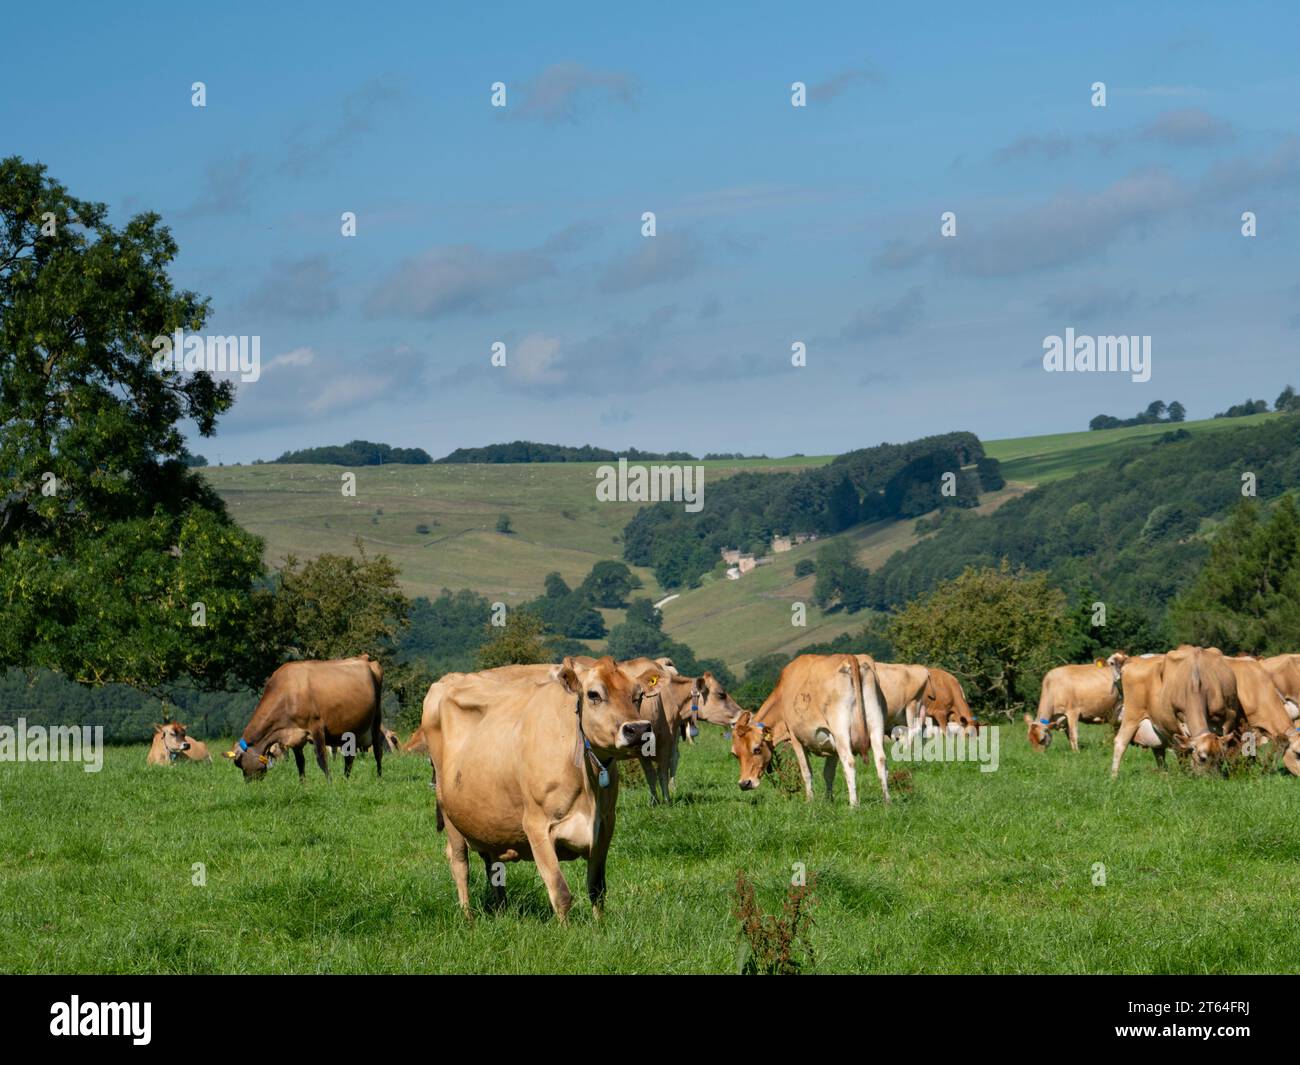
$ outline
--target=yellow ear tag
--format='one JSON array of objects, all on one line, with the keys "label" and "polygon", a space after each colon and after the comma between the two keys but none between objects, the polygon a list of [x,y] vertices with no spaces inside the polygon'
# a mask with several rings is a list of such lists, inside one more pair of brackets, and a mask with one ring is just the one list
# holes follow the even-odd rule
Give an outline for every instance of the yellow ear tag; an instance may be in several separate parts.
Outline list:
[{"label": "yellow ear tag", "polygon": [[1098,658],[1095,662],[1096,667],[1104,667],[1106,664],[1103,659]]},{"label": "yellow ear tag", "polygon": [[657,684],[659,679],[658,675],[652,675],[647,682],[647,687],[654,688]]}]

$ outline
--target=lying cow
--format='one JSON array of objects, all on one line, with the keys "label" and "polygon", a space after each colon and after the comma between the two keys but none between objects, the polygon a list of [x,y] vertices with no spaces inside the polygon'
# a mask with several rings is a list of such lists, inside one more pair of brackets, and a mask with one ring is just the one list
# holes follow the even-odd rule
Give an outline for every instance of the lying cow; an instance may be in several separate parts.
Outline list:
[{"label": "lying cow", "polygon": [[1237,696],[1244,721],[1243,734],[1248,730],[1260,735],[1283,752],[1283,764],[1292,775],[1300,776],[1300,733],[1287,711],[1284,699],[1276,686],[1274,676],[1262,663],[1252,658],[1238,657],[1225,659],[1235,675]]},{"label": "lying cow", "polygon": [[573,899],[559,863],[581,857],[587,860],[587,890],[597,917],[601,914],[606,890],[605,866],[614,830],[618,783],[615,761],[634,756],[651,726],[642,707],[648,692],[607,657],[586,668],[566,658],[541,684],[524,677],[450,674],[433,685],[425,699],[422,726],[435,771],[438,825],[447,833],[446,851],[462,910],[469,916],[468,850],[482,856],[497,906],[506,898],[496,863],[523,860],[535,861],[558,919],[565,921]]},{"label": "lying cow", "polygon": [[1111,776],[1117,777],[1122,756],[1132,742],[1151,749],[1161,769],[1165,764],[1165,751],[1171,747],[1189,759],[1194,770],[1203,771],[1219,763],[1225,754],[1222,737],[1214,732],[1214,725],[1229,733],[1236,725],[1238,707],[1235,676],[1221,653],[1214,649],[1183,645],[1166,654],[1123,659],[1120,663],[1124,705],[1114,741]]},{"label": "lying cow", "polygon": [[1116,655],[1105,665],[1066,665],[1053,668],[1045,676],[1042,683],[1037,718],[1024,714],[1031,748],[1042,751],[1050,744],[1052,728],[1067,727],[1071,751],[1078,752],[1078,725],[1080,721],[1096,724],[1113,723],[1118,717],[1121,702],[1120,683],[1123,655]]},{"label": "lying cow", "polygon": [[889,803],[888,778],[884,750],[884,698],[871,656],[840,654],[823,655],[803,654],[791,661],[782,671],[775,688],[756,713],[742,712],[732,729],[732,751],[740,766],[739,786],[743,790],[757,789],[779,743],[789,742],[796,756],[808,801],[813,799],[812,776],[807,757],[809,753],[824,757],[823,775],[829,798],[832,794],[836,765],[843,765],[851,808],[858,806],[855,754],[871,750],[885,802]]},{"label": "lying cow", "polygon": [[978,726],[960,683],[952,673],[937,667],[928,667],[929,678],[924,695],[924,705],[925,715],[934,720],[940,729],[944,731],[955,729],[972,736],[976,734]]},{"label": "lying cow", "polygon": [[349,776],[356,751],[373,746],[377,775],[382,777],[382,665],[365,654],[348,659],[286,662],[272,674],[236,748],[226,754],[243,771],[246,781],[263,776],[273,761],[270,751],[275,744],[294,753],[300,779],[305,779],[304,745],[313,743],[318,764],[327,779],[330,775],[327,752],[332,744],[345,748],[345,776]]},{"label": "lying cow", "polygon": [[179,761],[190,761],[211,763],[211,757],[206,744],[189,736],[185,726],[178,722],[173,721],[154,725],[154,732],[147,758],[147,765],[169,765]]}]

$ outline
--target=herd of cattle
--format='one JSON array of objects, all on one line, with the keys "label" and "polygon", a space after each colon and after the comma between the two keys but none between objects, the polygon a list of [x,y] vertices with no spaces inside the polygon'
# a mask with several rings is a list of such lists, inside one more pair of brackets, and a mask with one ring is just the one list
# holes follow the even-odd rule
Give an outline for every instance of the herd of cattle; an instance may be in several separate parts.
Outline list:
[{"label": "herd of cattle", "polygon": [[[469,851],[481,855],[496,905],[505,901],[498,863],[531,859],[541,873],[557,916],[565,918],[572,899],[559,862],[585,857],[589,898],[598,915],[605,896],[605,865],[615,826],[619,760],[637,758],[654,804],[674,795],[681,743],[693,743],[700,720],[729,729],[742,790],[757,788],[779,745],[790,744],[809,800],[814,797],[809,755],[821,756],[828,797],[839,765],[843,767],[850,806],[858,806],[856,755],[873,762],[885,803],[890,802],[885,736],[915,737],[935,729],[973,735],[980,729],[957,678],[940,668],[879,662],[865,654],[805,655],[787,664],[770,696],[752,713],[737,704],[713,675],[681,676],[670,659],[565,658],[559,665],[520,665],[445,675],[432,685],[424,701],[421,723],[401,750],[426,753],[432,767],[438,831],[446,833],[446,851],[461,907],[469,913]],[[1113,655],[1103,664],[1058,666],[1044,677],[1037,716],[1025,714],[1030,745],[1041,751],[1062,728],[1077,752],[1079,723],[1111,723],[1115,729],[1112,776],[1130,743],[1151,748],[1161,766],[1170,747],[1199,770],[1270,744],[1292,774],[1300,776],[1300,654],[1259,659],[1185,645],[1162,655]],[[226,754],[251,781],[291,750],[302,778],[306,744],[312,743],[320,769],[329,776],[329,751],[342,751],[347,775],[357,753],[371,748],[379,776],[384,754],[399,751],[397,737],[381,723],[382,666],[365,654],[345,660],[288,662],[274,673],[237,745]],[[156,730],[148,761],[210,760],[206,748],[174,721]]]}]

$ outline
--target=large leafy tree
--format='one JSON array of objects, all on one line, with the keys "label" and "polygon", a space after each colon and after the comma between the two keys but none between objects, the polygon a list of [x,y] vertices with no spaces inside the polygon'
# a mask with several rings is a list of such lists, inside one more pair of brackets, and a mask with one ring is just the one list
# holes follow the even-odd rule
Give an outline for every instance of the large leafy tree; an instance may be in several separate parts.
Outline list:
[{"label": "large leafy tree", "polygon": [[109,222],[106,205],[77,199],[36,165],[15,157],[0,160],[0,667],[51,668],[83,683],[120,682],[156,691],[184,676],[210,688],[264,677],[268,650],[259,644],[254,585],[262,576],[260,541],[233,524],[216,493],[189,466],[180,424],[187,419],[206,436],[233,401],[233,387],[202,372],[159,371],[153,367],[153,338],[204,326],[208,301],[174,287],[167,273],[178,247],[156,213],[139,214],[118,228]]},{"label": "large leafy tree", "polygon": [[1017,706],[1035,699],[1042,674],[1063,659],[1070,628],[1064,593],[1048,584],[1046,574],[1012,569],[1005,560],[996,568],[968,569],[955,579],[941,584],[930,594],[912,601],[892,618],[888,630],[900,661],[922,661],[952,670],[973,692],[973,703],[987,712],[1010,714]]},{"label": "large leafy tree", "polygon": [[1262,515],[1260,504],[1248,499],[1238,505],[1221,527],[1203,567],[1193,584],[1170,605],[1170,621],[1179,640],[1222,648],[1225,652],[1278,653],[1293,651],[1300,645],[1300,512],[1290,494],[1281,497],[1269,515]]}]

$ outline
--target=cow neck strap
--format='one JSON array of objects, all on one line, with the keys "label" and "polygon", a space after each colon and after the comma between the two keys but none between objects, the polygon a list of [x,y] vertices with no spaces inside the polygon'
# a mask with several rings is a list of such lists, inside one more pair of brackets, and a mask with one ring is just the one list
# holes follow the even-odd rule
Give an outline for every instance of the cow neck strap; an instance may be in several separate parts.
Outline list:
[{"label": "cow neck strap", "polygon": [[587,737],[583,726],[582,715],[584,700],[583,695],[579,693],[575,708],[575,712],[578,728],[578,736],[580,747],[575,756],[575,766],[581,766],[584,758],[589,759],[594,765],[597,770],[597,777],[598,785],[602,788],[608,787],[610,780],[608,768],[600,760],[593,749]]}]

